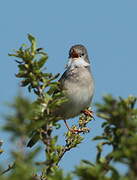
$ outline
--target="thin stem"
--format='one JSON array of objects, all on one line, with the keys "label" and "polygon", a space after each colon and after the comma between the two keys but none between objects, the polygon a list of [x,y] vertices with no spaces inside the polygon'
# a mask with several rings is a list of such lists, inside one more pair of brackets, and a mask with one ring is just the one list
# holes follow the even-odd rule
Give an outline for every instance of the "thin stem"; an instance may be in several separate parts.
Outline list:
[{"label": "thin stem", "polygon": [[71,149],[72,148],[68,148],[66,144],[62,152],[59,156],[59,158],[56,164],[57,165],[58,165],[60,161],[63,157],[65,153]]},{"label": "thin stem", "polygon": [[9,164],[7,169],[6,169],[0,173],[0,175],[2,175],[6,173],[15,167],[15,163],[11,164]]}]

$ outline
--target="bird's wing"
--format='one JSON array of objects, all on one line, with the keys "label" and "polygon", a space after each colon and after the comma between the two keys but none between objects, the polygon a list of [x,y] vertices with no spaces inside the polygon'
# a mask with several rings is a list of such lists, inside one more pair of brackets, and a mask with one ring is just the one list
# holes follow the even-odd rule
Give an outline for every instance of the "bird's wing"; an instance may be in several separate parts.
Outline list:
[{"label": "bird's wing", "polygon": [[65,71],[59,80],[60,84],[60,88],[63,89],[64,82],[68,74],[68,73],[69,72]]},{"label": "bird's wing", "polygon": [[67,76],[67,71],[65,71],[62,75],[60,79],[58,80],[59,84],[58,86],[60,87],[56,90],[55,90],[54,94],[55,94],[63,90],[64,88],[64,83]]}]

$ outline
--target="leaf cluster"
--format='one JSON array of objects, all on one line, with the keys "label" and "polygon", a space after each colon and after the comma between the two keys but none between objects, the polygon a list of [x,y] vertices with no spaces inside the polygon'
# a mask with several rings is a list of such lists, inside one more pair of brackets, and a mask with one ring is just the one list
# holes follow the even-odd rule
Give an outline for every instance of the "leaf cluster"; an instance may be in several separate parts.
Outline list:
[{"label": "leaf cluster", "polygon": [[[20,179],[25,180],[37,179],[44,180],[57,178],[56,176],[61,179],[71,179],[70,175],[64,177],[63,171],[59,169],[59,164],[65,153],[76,147],[82,142],[83,138],[79,133],[85,133],[90,132],[86,125],[91,121],[92,117],[82,114],[79,120],[79,124],[71,127],[75,130],[80,129],[80,131],[76,133],[70,132],[65,133],[65,141],[64,145],[58,145],[58,136],[54,136],[54,130],[60,128],[60,125],[58,121],[58,118],[54,116],[52,112],[67,100],[65,96],[65,92],[61,89],[58,81],[54,81],[58,78],[59,74],[55,75],[51,73],[45,72],[45,64],[48,58],[47,53],[44,52],[42,48],[37,48],[36,40],[33,36],[29,34],[28,39],[30,43],[30,46],[23,45],[13,54],[9,54],[9,55],[17,58],[16,61],[18,65],[18,72],[15,76],[21,80],[21,87],[27,87],[29,93],[35,93],[35,99],[31,101],[21,95],[15,98],[14,102],[9,104],[9,106],[13,111],[12,113],[5,116],[6,123],[3,127],[4,131],[9,131],[11,134],[11,141],[16,140],[15,149],[11,153],[14,160],[13,165],[6,165],[9,167],[5,170],[1,170],[1,174],[8,173],[6,172],[10,171],[10,175],[6,177],[3,176],[4,179],[9,180],[16,179],[21,176]],[[36,157],[40,149],[40,145],[38,145],[38,148],[28,152],[26,152],[26,145],[29,137],[31,139],[28,144],[29,147],[32,147],[36,142],[40,140],[44,146],[45,152],[45,156],[44,161],[40,162],[35,162]]]},{"label": "leaf cluster", "polygon": [[[48,58],[47,53],[44,52],[42,48],[37,48],[36,39],[31,35],[27,35],[30,42],[29,47],[23,45],[15,53],[9,55],[17,58],[18,70],[16,77],[21,79],[21,86],[26,87],[30,93],[34,92],[36,98],[32,101],[22,96],[16,97],[13,103],[9,103],[9,107],[14,111],[5,116],[5,123],[3,130],[11,133],[11,142],[14,148],[11,152],[13,162],[8,165],[6,170],[2,163],[0,169],[1,176],[0,180],[7,180],[71,180],[75,177],[80,180],[137,180],[137,109],[136,107],[137,97],[131,96],[124,99],[122,97],[116,98],[110,95],[103,96],[103,103],[96,103],[97,113],[98,117],[104,120],[102,124],[102,134],[93,138],[92,141],[97,141],[97,153],[91,154],[91,158],[97,159],[93,163],[89,160],[82,160],[80,165],[75,168],[74,172],[67,174],[58,166],[60,162],[66,153],[79,145],[84,140],[84,134],[89,132],[88,123],[94,118],[89,115],[82,113],[78,120],[78,124],[73,124],[70,131],[66,132],[64,145],[59,145],[59,136],[55,135],[54,131],[60,129],[60,124],[57,118],[51,113],[58,107],[67,100],[65,97],[65,93],[61,89],[58,81],[55,81],[58,76],[44,71],[45,67],[44,66]],[[41,145],[38,146],[30,151],[26,146],[29,137],[33,137],[28,143],[30,147],[40,140],[45,151],[45,156],[42,162],[37,162],[36,158],[41,151]],[[4,141],[0,140],[0,153],[5,153],[1,147]],[[122,174],[121,170],[125,166],[127,167],[127,171]],[[121,164],[121,169],[117,168],[116,163]],[[108,145],[111,150],[106,152]],[[6,176],[3,175],[7,172]]]},{"label": "leaf cluster", "polygon": [[[99,141],[97,148],[96,162],[92,163],[89,161],[83,161],[82,165],[76,167],[75,174],[82,180],[86,179],[101,180],[132,180],[137,179],[137,166],[136,162],[137,158],[136,154],[137,152],[137,110],[136,106],[137,98],[133,96],[129,96],[128,98],[124,99],[120,97],[117,99],[110,95],[103,96],[103,103],[96,103],[97,109],[97,116],[105,120],[102,124],[103,131],[102,135],[93,138],[94,141]],[[125,166],[127,167],[127,171],[121,175],[121,169],[117,169],[115,165],[117,163],[121,163],[121,168]],[[104,151],[106,150],[105,146],[110,146],[112,150],[104,155]]]}]

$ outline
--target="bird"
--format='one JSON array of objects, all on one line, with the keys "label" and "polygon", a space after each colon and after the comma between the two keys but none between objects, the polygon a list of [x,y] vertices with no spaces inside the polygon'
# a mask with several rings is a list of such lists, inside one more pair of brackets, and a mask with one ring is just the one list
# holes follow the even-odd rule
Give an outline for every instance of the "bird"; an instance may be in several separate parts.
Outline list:
[{"label": "bird", "polygon": [[93,97],[94,91],[94,81],[93,76],[91,70],[90,63],[87,50],[85,46],[81,45],[78,44],[71,47],[69,53],[68,64],[67,62],[66,70],[61,77],[59,81],[60,83],[61,89],[65,90],[65,94],[68,100],[68,101],[62,104],[54,113],[55,117],[56,116],[62,117],[60,118],[63,119],[69,130],[66,120],[77,116],[83,111],[90,106]]},{"label": "bird", "polygon": [[[67,125],[67,120],[73,118],[77,116],[82,112],[84,112],[88,113],[88,110],[85,110],[90,106],[94,93],[94,81],[93,76],[91,71],[91,67],[87,50],[85,46],[80,44],[76,44],[71,47],[69,51],[68,63],[67,63],[65,72],[63,74],[59,80],[59,82],[61,89],[65,91],[65,96],[67,99],[67,101],[63,103],[57,108],[53,111],[53,115],[60,118],[60,119],[64,120],[66,126],[71,132],[71,128]],[[32,145],[31,141],[28,145],[30,148]]]}]

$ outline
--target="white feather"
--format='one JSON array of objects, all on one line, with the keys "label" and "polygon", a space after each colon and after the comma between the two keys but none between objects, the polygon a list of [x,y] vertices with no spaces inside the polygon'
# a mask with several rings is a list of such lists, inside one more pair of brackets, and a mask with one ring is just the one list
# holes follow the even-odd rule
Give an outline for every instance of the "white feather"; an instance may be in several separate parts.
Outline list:
[{"label": "white feather", "polygon": [[86,62],[83,58],[79,57],[77,58],[69,58],[68,63],[66,67],[69,68],[74,69],[72,68],[79,67],[85,67],[90,66],[90,64]]}]

